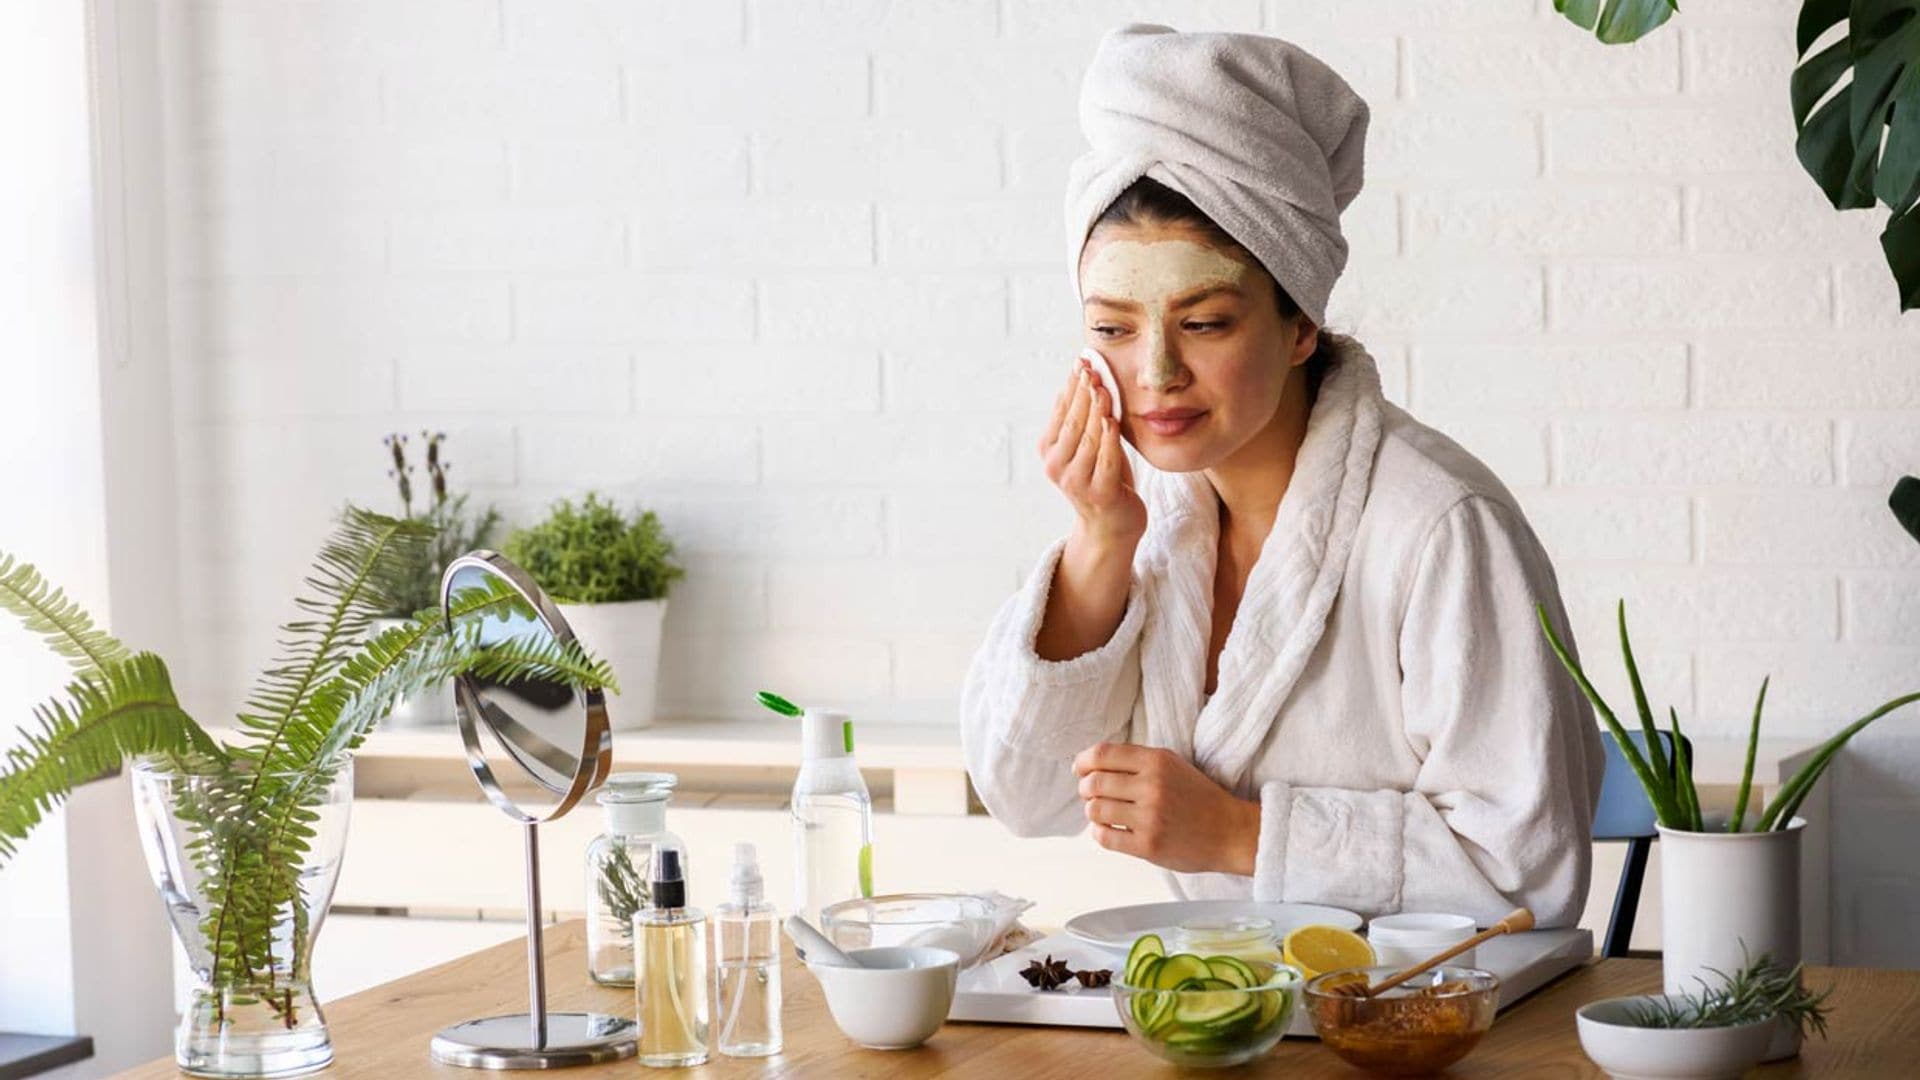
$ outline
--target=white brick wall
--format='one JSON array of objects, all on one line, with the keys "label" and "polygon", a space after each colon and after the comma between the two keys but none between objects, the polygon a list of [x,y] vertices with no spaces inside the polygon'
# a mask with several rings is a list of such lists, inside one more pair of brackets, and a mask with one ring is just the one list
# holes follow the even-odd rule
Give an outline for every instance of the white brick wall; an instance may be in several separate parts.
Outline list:
[{"label": "white brick wall", "polygon": [[[180,674],[202,709],[229,707],[334,505],[388,499],[378,434],[430,425],[451,431],[455,478],[521,520],[589,484],[660,509],[692,570],[671,609],[664,706],[671,712],[742,713],[760,686],[851,702],[873,720],[950,720],[958,677],[993,606],[1066,515],[1032,463],[1032,442],[1077,334],[1060,253],[1059,189],[1075,153],[1075,85],[1099,31],[1130,17],[1278,32],[1322,53],[1374,103],[1367,190],[1347,216],[1354,258],[1333,302],[1334,322],[1374,347],[1390,393],[1482,454],[1515,487],[1553,553],[1586,648],[1614,689],[1611,604],[1625,595],[1641,628],[1648,678],[1705,735],[1735,733],[1760,676],[1772,672],[1775,733],[1817,733],[1913,683],[1920,659],[1920,554],[1883,508],[1890,480],[1920,464],[1920,316],[1898,317],[1876,246],[1877,215],[1834,215],[1797,168],[1785,103],[1794,0],[1701,0],[1640,46],[1608,51],[1553,15],[1547,0],[1114,0],[600,0],[335,0],[265,5],[234,1],[168,7],[169,222],[191,661]],[[1847,829],[1920,820],[1920,715],[1895,717],[1843,767],[1836,918],[1839,957],[1914,963],[1920,866],[1908,850]]]}]

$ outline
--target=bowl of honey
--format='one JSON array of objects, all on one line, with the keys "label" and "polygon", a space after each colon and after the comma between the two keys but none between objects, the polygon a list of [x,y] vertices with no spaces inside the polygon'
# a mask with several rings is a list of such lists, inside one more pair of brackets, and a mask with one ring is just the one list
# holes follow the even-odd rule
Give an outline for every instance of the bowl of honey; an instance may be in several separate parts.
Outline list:
[{"label": "bowl of honey", "polygon": [[1400,970],[1393,965],[1328,972],[1309,981],[1303,989],[1304,1007],[1322,1044],[1351,1065],[1383,1075],[1423,1075],[1437,1072],[1467,1056],[1492,1025],[1498,1004],[1499,979],[1480,969],[1441,966],[1372,997],[1355,995],[1357,985],[1379,982]]}]

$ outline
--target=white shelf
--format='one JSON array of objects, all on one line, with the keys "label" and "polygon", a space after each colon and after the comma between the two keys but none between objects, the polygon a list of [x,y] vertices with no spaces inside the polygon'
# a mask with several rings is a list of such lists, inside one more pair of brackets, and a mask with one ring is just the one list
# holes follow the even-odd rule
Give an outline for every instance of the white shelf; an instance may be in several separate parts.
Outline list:
[{"label": "white shelf", "polygon": [[[768,716],[765,720],[667,720],[641,731],[614,733],[615,761],[684,765],[797,768],[801,760],[798,721]],[[961,770],[965,769],[958,729],[952,726],[873,723],[855,724],[855,751],[862,769]],[[465,753],[456,727],[445,727],[380,730],[371,735],[358,753],[365,757],[464,760]]]}]

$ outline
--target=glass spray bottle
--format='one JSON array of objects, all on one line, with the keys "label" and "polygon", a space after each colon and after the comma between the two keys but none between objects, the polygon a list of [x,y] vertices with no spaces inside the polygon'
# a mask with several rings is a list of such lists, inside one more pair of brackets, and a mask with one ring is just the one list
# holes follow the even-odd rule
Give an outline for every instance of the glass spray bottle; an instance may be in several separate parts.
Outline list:
[{"label": "glass spray bottle", "polygon": [[735,843],[728,899],[714,914],[716,946],[716,992],[714,996],[715,1044],[720,1053],[737,1057],[764,1057],[779,1053],[782,1047],[779,920],[773,907],[764,901],[764,884],[753,843]]},{"label": "glass spray bottle", "polygon": [[655,850],[650,885],[652,905],[633,915],[637,1020],[640,1026],[637,1060],[645,1066],[676,1067],[702,1064],[708,1060],[709,1013],[708,1006],[708,946],[705,917],[698,909],[686,906],[686,888],[679,850],[664,847]]}]

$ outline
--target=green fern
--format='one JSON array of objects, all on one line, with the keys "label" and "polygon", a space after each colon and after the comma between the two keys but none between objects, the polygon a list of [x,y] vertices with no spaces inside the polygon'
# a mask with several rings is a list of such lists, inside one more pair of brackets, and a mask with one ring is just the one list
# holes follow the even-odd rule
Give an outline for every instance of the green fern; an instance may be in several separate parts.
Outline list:
[{"label": "green fern", "polygon": [[252,764],[255,789],[277,770],[296,769],[309,762],[322,731],[315,731],[305,710],[308,695],[329,677],[365,633],[371,621],[390,608],[401,583],[399,569],[433,538],[432,528],[348,506],[338,529],[316,557],[313,575],[305,582],[320,595],[296,598],[295,605],[318,619],[292,621],[283,626],[281,644],[290,651],[261,676],[239,719],[240,729],[253,740],[236,748],[236,756]]},{"label": "green fern", "polygon": [[68,600],[60,590],[50,588],[32,564],[15,564],[14,558],[0,551],[0,608],[20,617],[28,630],[45,636],[56,653],[69,659],[79,672],[98,671],[113,663],[127,658],[128,650],[116,639],[95,627],[91,618],[75,602]]},{"label": "green fern", "polygon": [[576,648],[511,640],[483,648],[474,617],[524,600],[501,582],[455,597],[450,613],[457,631],[449,633],[446,616],[431,610],[362,643],[369,621],[389,608],[419,547],[432,538],[432,530],[351,507],[320,558],[320,570],[309,582],[321,595],[299,602],[320,621],[289,624],[284,630],[293,656],[263,677],[253,700],[255,712],[241,721],[248,740],[233,752],[250,776],[243,793],[218,830],[225,844],[208,843],[200,852],[209,901],[202,923],[213,953],[215,981],[253,982],[271,994],[279,971],[303,971],[307,961],[298,935],[289,956],[274,955],[272,929],[277,911],[303,917],[298,875],[324,799],[345,755],[355,749],[396,700],[468,671],[494,678],[547,678],[576,686],[609,684],[611,672]]},{"label": "green fern", "polygon": [[365,642],[369,621],[391,607],[408,567],[433,529],[350,507],[316,559],[307,594],[295,601],[304,616],[282,627],[283,655],[263,674],[239,719],[240,743],[223,749],[180,708],[159,657],[128,652],[35,571],[0,552],[0,608],[16,614],[80,671],[63,696],[38,709],[39,729],[0,759],[0,866],[32,828],[77,785],[140,754],[162,754],[203,781],[175,800],[174,811],[189,828],[188,854],[203,877],[205,956],[195,957],[209,983],[261,998],[294,1024],[292,998],[279,984],[308,972],[304,927],[309,916],[298,877],[320,823],[321,804],[345,760],[397,700],[467,671],[493,680],[536,679],[579,687],[613,686],[611,670],[576,646],[511,637],[490,644],[482,631],[494,608],[505,618],[531,615],[524,600],[501,582],[454,596],[447,613],[427,611]]},{"label": "green fern", "polygon": [[317,595],[296,597],[295,606],[313,617],[283,624],[281,643],[288,652],[260,677],[237,721],[244,740],[231,751],[245,778],[235,818],[265,830],[258,837],[238,826],[218,828],[219,845],[197,851],[209,903],[202,922],[214,960],[213,981],[238,980],[242,973],[263,974],[269,987],[273,984],[271,914],[296,901],[298,867],[307,846],[292,826],[307,828],[327,785],[302,785],[291,791],[286,777],[327,769],[322,753],[331,724],[310,708],[312,694],[345,662],[373,619],[392,606],[403,568],[433,536],[432,528],[348,506],[334,534],[321,549],[306,583]]},{"label": "green fern", "polygon": [[131,756],[160,753],[180,755],[196,752],[217,757],[221,749],[177,703],[164,661],[149,652],[114,661],[68,685],[65,694],[35,709],[39,730],[27,732],[23,743],[6,750],[4,773],[0,773],[0,866],[14,854],[20,841],[78,785],[118,767]]},{"label": "green fern", "polygon": [[249,874],[245,888],[222,888],[223,902],[234,906],[240,917],[221,920],[210,931],[232,970],[268,971],[280,966],[302,973],[308,960],[301,950],[283,958],[260,954],[261,940],[247,931],[271,923],[272,913],[290,908],[297,920],[306,914],[298,892],[297,870],[318,820],[318,807],[348,754],[359,747],[376,722],[390,712],[396,700],[467,672],[491,679],[526,678],[564,682],[574,686],[612,686],[608,664],[588,656],[575,644],[514,639],[482,647],[478,626],[466,621],[492,607],[523,602],[507,587],[467,591],[450,604],[454,632],[439,612],[423,612],[407,623],[381,633],[340,666],[339,673],[310,697],[312,722],[291,730],[291,739],[304,746],[313,731],[326,731],[311,750],[311,766],[283,782],[265,784],[273,799],[238,815],[253,831],[233,830],[236,847],[262,855],[265,866]]},{"label": "green fern", "polygon": [[439,684],[458,674],[472,674],[488,680],[525,679],[618,689],[608,663],[591,658],[576,644],[563,645],[549,638],[530,641],[517,637],[483,645],[479,625],[468,621],[492,608],[525,603],[503,583],[491,582],[492,588],[470,590],[454,598],[450,608],[457,631],[449,632],[439,612],[425,613],[374,638],[313,696],[315,713],[333,716],[322,752],[329,755],[357,748],[379,719],[389,714],[397,699]]}]

